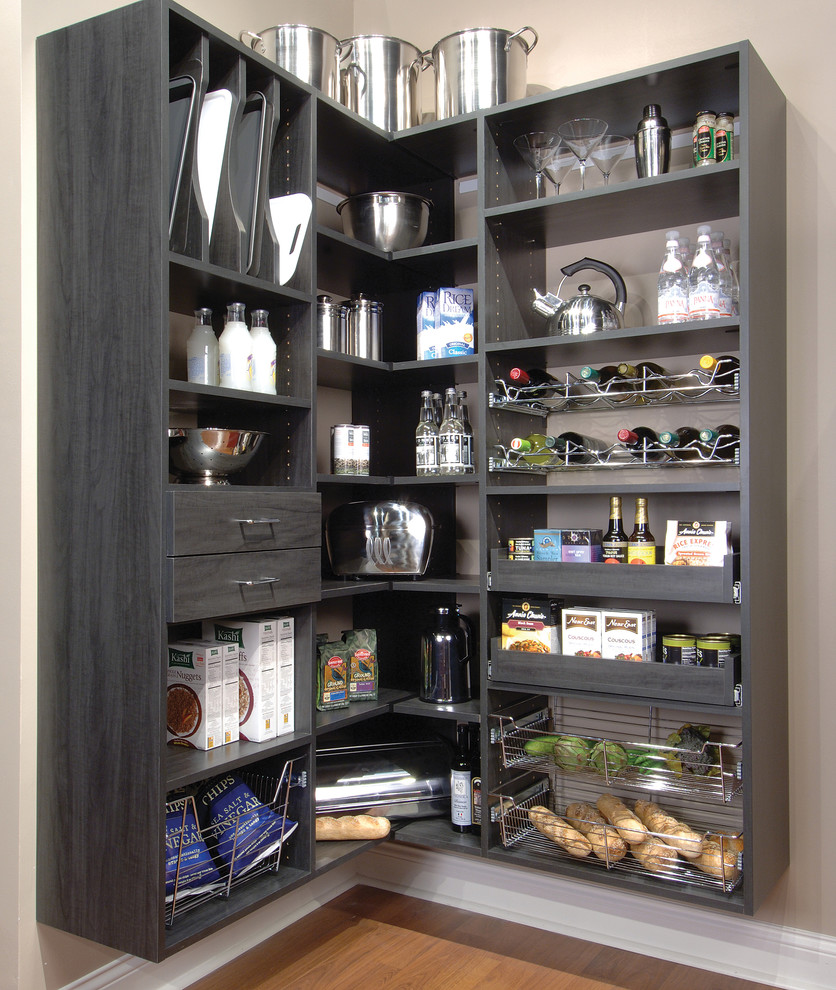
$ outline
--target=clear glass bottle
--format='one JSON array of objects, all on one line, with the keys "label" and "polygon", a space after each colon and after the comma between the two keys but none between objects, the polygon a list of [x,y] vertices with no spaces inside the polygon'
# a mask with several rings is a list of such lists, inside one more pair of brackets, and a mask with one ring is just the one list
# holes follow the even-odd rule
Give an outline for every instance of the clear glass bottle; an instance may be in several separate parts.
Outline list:
[{"label": "clear glass bottle", "polygon": [[558,446],[557,437],[533,433],[523,438],[517,436],[511,440],[510,448],[515,451],[527,462],[533,464],[544,465],[552,463],[556,460],[555,455]]},{"label": "clear glass bottle", "polygon": [[187,341],[187,378],[188,382],[217,386],[219,382],[219,343],[211,324],[212,310],[207,308],[195,309],[195,325]]},{"label": "clear glass bottle", "polygon": [[732,315],[739,316],[740,311],[739,306],[739,280],[736,270],[736,266],[731,257],[731,242],[729,238],[725,238],[723,242],[723,251],[727,268],[728,268],[732,282]]},{"label": "clear glass bottle", "polygon": [[720,316],[732,316],[734,312],[734,302],[733,279],[731,271],[727,261],[723,246],[724,236],[723,231],[711,231],[711,245],[718,271],[720,291],[719,296]]},{"label": "clear glass bottle", "polygon": [[443,399],[440,393],[433,393],[432,395],[434,415],[436,425],[440,427],[443,417],[444,404]]},{"label": "clear glass bottle", "polygon": [[465,468],[463,459],[464,437],[464,425],[458,417],[458,403],[455,387],[446,389],[445,396],[444,412],[439,430],[440,474],[465,474]]},{"label": "clear glass bottle", "polygon": [[720,316],[720,294],[719,273],[710,242],[710,227],[705,225],[698,228],[698,243],[689,274],[689,320],[713,319]]},{"label": "clear glass bottle", "polygon": [[226,324],[219,340],[219,382],[222,387],[252,391],[252,339],[245,321],[245,305],[241,303],[233,303],[228,306]]},{"label": "clear glass bottle", "polygon": [[657,280],[657,322],[661,325],[683,322],[689,318],[689,278],[679,253],[678,235],[676,231],[668,231],[665,253]]},{"label": "clear glass bottle", "polygon": [[259,309],[252,312],[250,333],[252,342],[253,368],[252,383],[252,390],[263,393],[276,394],[276,365],[277,349],[268,326],[268,311]]},{"label": "clear glass bottle", "polygon": [[636,497],[634,529],[628,540],[627,559],[628,564],[656,564],[656,546],[655,539],[649,528],[647,500],[645,497]]},{"label": "clear glass bottle", "polygon": [[457,393],[459,416],[463,426],[464,432],[464,440],[463,461],[465,469],[465,473],[471,474],[475,472],[475,456],[473,430],[469,418],[469,413],[467,403],[467,392],[460,389]]},{"label": "clear glass bottle", "polygon": [[432,393],[429,389],[421,391],[422,405],[415,434],[416,475],[420,476],[435,475],[439,474],[439,430],[435,420]]}]

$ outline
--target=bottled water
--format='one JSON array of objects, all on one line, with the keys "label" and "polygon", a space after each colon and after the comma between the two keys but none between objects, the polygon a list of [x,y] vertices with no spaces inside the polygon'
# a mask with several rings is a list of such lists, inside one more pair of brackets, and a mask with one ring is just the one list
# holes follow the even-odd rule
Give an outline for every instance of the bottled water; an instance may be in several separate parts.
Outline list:
[{"label": "bottled water", "polygon": [[732,315],[739,316],[740,311],[739,306],[739,282],[731,256],[731,243],[729,238],[725,238],[723,242],[723,248],[726,265],[730,273],[732,281]]},{"label": "bottled water", "polygon": [[728,265],[723,246],[724,240],[724,235],[722,231],[713,231],[710,236],[711,246],[718,271],[720,292],[719,297],[720,316],[732,316],[734,312],[733,283],[731,271]]},{"label": "bottled water", "polygon": [[679,253],[678,231],[667,232],[666,251],[657,281],[658,295],[658,324],[668,324],[682,322],[689,318],[689,283],[688,276]]},{"label": "bottled water", "polygon": [[195,311],[195,326],[187,341],[187,376],[189,382],[218,386],[219,382],[219,348],[218,341],[211,324],[212,310],[207,308],[202,308]]},{"label": "bottled water", "polygon": [[714,319],[720,316],[720,280],[717,266],[710,243],[710,227],[701,225],[698,229],[698,243],[689,275],[689,319],[694,320]]}]

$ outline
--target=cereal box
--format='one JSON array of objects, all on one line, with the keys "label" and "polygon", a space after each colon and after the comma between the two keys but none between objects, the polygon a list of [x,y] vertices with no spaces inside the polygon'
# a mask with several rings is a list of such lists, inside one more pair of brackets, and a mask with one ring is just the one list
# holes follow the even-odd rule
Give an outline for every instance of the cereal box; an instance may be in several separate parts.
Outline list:
[{"label": "cereal box", "polygon": [[202,750],[210,750],[222,745],[223,697],[223,658],[221,648],[214,644],[175,642],[167,646],[167,742]]},{"label": "cereal box", "polygon": [[223,661],[222,676],[223,689],[222,716],[222,743],[227,744],[239,741],[239,725],[238,702],[239,685],[238,658],[239,650],[236,643],[229,643],[219,644],[213,640],[197,640],[188,640],[198,645],[208,646],[221,649]]},{"label": "cereal box", "polygon": [[276,730],[278,736],[293,732],[295,726],[294,703],[295,679],[294,673],[295,657],[295,644],[294,619],[290,616],[279,616],[274,619],[276,630],[276,674],[277,678],[276,697]]}]

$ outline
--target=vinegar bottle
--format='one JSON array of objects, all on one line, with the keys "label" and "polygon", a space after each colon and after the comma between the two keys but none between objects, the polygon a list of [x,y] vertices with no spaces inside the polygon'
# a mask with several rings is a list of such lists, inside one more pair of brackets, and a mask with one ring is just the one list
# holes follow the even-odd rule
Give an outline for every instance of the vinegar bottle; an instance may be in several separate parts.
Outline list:
[{"label": "vinegar bottle", "polygon": [[628,564],[656,564],[656,546],[655,539],[649,529],[647,503],[647,498],[637,496],[636,501],[634,529],[628,540],[627,559]]},{"label": "vinegar bottle", "polygon": [[244,303],[232,303],[227,308],[227,322],[219,340],[220,386],[229,388],[252,391],[252,338],[244,320],[245,308]]},{"label": "vinegar bottle", "polygon": [[268,326],[268,312],[264,310],[253,310],[252,315],[252,323],[250,332],[252,344],[253,366],[252,390],[263,393],[276,394],[276,363],[277,349]]},{"label": "vinegar bottle", "polygon": [[609,526],[602,539],[602,559],[605,564],[627,563],[628,536],[623,528],[622,517],[622,505],[620,496],[611,496],[610,501]]},{"label": "vinegar bottle", "polygon": [[196,383],[217,386],[219,382],[219,347],[217,338],[211,324],[212,309],[202,308],[195,311],[195,325],[187,341],[187,381]]},{"label": "vinegar bottle", "polygon": [[469,732],[467,723],[458,723],[456,747],[451,768],[451,826],[454,832],[467,833],[471,831],[472,819],[471,770],[469,748]]}]

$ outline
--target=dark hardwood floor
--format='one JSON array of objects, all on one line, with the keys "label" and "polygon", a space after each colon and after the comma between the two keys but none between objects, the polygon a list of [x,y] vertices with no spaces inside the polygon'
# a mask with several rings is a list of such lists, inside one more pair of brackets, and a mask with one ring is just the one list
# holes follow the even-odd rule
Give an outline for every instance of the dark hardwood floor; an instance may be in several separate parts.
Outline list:
[{"label": "dark hardwood floor", "polygon": [[467,990],[474,988],[481,990],[768,990],[767,986],[596,944],[366,886],[356,886],[208,976],[192,984],[187,990]]}]

